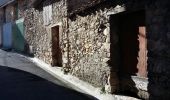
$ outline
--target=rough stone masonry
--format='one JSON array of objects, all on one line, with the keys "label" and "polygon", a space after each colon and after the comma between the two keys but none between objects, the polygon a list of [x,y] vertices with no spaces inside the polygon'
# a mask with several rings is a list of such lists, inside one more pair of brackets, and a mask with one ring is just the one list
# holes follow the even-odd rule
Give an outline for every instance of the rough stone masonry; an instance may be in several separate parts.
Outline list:
[{"label": "rough stone masonry", "polygon": [[[25,21],[25,32],[26,50],[31,47],[32,47],[34,55],[49,64],[53,63],[52,62],[52,41],[51,28],[57,25],[61,28],[59,34],[60,38],[59,43],[62,51],[63,67],[64,69],[83,80],[87,81],[97,87],[106,87],[110,85],[112,93],[119,91],[121,88],[121,84],[126,82],[121,82],[121,76],[119,73],[120,69],[119,68],[119,56],[120,56],[118,48],[119,38],[116,33],[110,33],[110,21],[111,15],[117,14],[121,12],[128,13],[141,10],[141,9],[145,11],[146,17],[147,38],[148,44],[147,43],[148,57],[147,65],[148,71],[148,80],[149,82],[148,87],[149,99],[154,100],[161,100],[159,99],[168,100],[170,94],[169,67],[169,53],[169,48],[170,19],[169,21],[170,13],[170,9],[169,8],[170,4],[168,0],[141,0],[143,1],[135,0],[124,0],[120,1],[102,0],[96,0],[92,3],[88,2],[83,2],[86,5],[82,6],[74,6],[74,5],[82,2],[76,2],[76,0],[58,0],[54,2],[51,0],[46,0],[38,5],[38,7],[29,7],[27,0],[20,2],[19,12],[21,17],[24,17]],[[44,25],[43,12],[43,7],[49,6],[52,5],[52,19],[48,25]],[[137,92],[143,89],[139,88]],[[113,27],[116,29],[117,26]],[[143,97],[145,98],[145,93]]]}]

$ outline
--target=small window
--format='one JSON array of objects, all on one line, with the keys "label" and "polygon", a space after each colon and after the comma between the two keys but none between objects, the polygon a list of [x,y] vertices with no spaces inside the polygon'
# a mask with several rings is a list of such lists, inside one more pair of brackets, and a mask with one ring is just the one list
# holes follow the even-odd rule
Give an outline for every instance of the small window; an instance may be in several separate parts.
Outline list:
[{"label": "small window", "polygon": [[49,25],[51,23],[52,19],[52,5],[45,5],[43,8],[43,17],[44,25]]}]

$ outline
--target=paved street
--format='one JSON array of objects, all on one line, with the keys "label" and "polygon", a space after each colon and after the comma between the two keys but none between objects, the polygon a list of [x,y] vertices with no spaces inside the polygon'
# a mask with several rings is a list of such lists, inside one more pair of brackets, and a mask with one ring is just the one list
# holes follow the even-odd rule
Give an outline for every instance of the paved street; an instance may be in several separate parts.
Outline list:
[{"label": "paved street", "polygon": [[[14,55],[13,53],[7,52],[0,50],[0,100],[93,100],[95,99],[86,95],[72,90],[64,87],[62,86],[66,86],[63,83],[44,71],[26,59],[19,56]],[[33,73],[34,73],[38,74],[36,75],[26,72],[24,72],[29,70]],[[55,84],[51,82],[46,80],[46,79],[55,81]],[[20,69],[25,70],[25,71],[18,70]],[[38,76],[42,76],[44,78],[42,78]]]}]

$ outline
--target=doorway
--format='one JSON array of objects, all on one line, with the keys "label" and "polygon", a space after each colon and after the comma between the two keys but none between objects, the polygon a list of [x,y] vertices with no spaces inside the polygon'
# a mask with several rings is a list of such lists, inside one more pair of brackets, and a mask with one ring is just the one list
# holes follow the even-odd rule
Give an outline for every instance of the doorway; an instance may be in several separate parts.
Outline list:
[{"label": "doorway", "polygon": [[9,23],[5,23],[3,24],[3,28],[2,41],[3,49],[8,50],[12,49],[12,24],[10,21]]},{"label": "doorway", "polygon": [[145,11],[141,10],[143,11],[132,12],[134,13],[120,14],[119,17],[119,21],[118,30],[119,40],[121,65],[120,69],[121,75],[125,76],[129,75],[132,76],[147,77],[147,42],[146,35],[145,18]]},{"label": "doorway", "polygon": [[62,54],[60,46],[59,42],[60,44],[60,38],[59,31],[60,33],[59,29],[59,26],[54,26],[56,27],[52,27],[52,66],[55,66],[62,67]]},{"label": "doorway", "polygon": [[20,20],[16,20],[15,24],[13,26],[13,37],[12,35],[13,41],[13,48],[17,51],[23,52],[24,50],[25,43],[24,34],[24,19],[18,19]]},{"label": "doorway", "polygon": [[128,77],[135,76],[145,78],[147,77],[147,41],[146,36],[145,17],[145,11],[143,10],[139,11],[138,11],[130,13],[121,13],[114,15],[111,16],[110,24],[111,26],[111,56],[112,62],[118,63],[113,65],[114,68],[116,65],[119,71],[119,77]]}]

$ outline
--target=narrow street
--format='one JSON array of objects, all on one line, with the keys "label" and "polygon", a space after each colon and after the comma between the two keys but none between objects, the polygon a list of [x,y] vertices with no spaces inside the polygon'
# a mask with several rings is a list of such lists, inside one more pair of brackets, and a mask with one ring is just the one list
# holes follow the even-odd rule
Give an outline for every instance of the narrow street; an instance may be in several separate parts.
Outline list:
[{"label": "narrow street", "polygon": [[[93,98],[84,94],[77,92],[66,87],[63,83],[41,69],[37,67],[35,67],[37,66],[26,59],[16,55],[13,53],[0,50],[0,100],[94,100]],[[55,84],[47,80],[56,80]],[[24,70],[32,72],[32,73],[21,71]],[[31,74],[34,73],[35,73],[38,75]],[[18,70],[21,69],[23,69],[22,70]],[[38,77],[41,76],[43,77]]]}]

